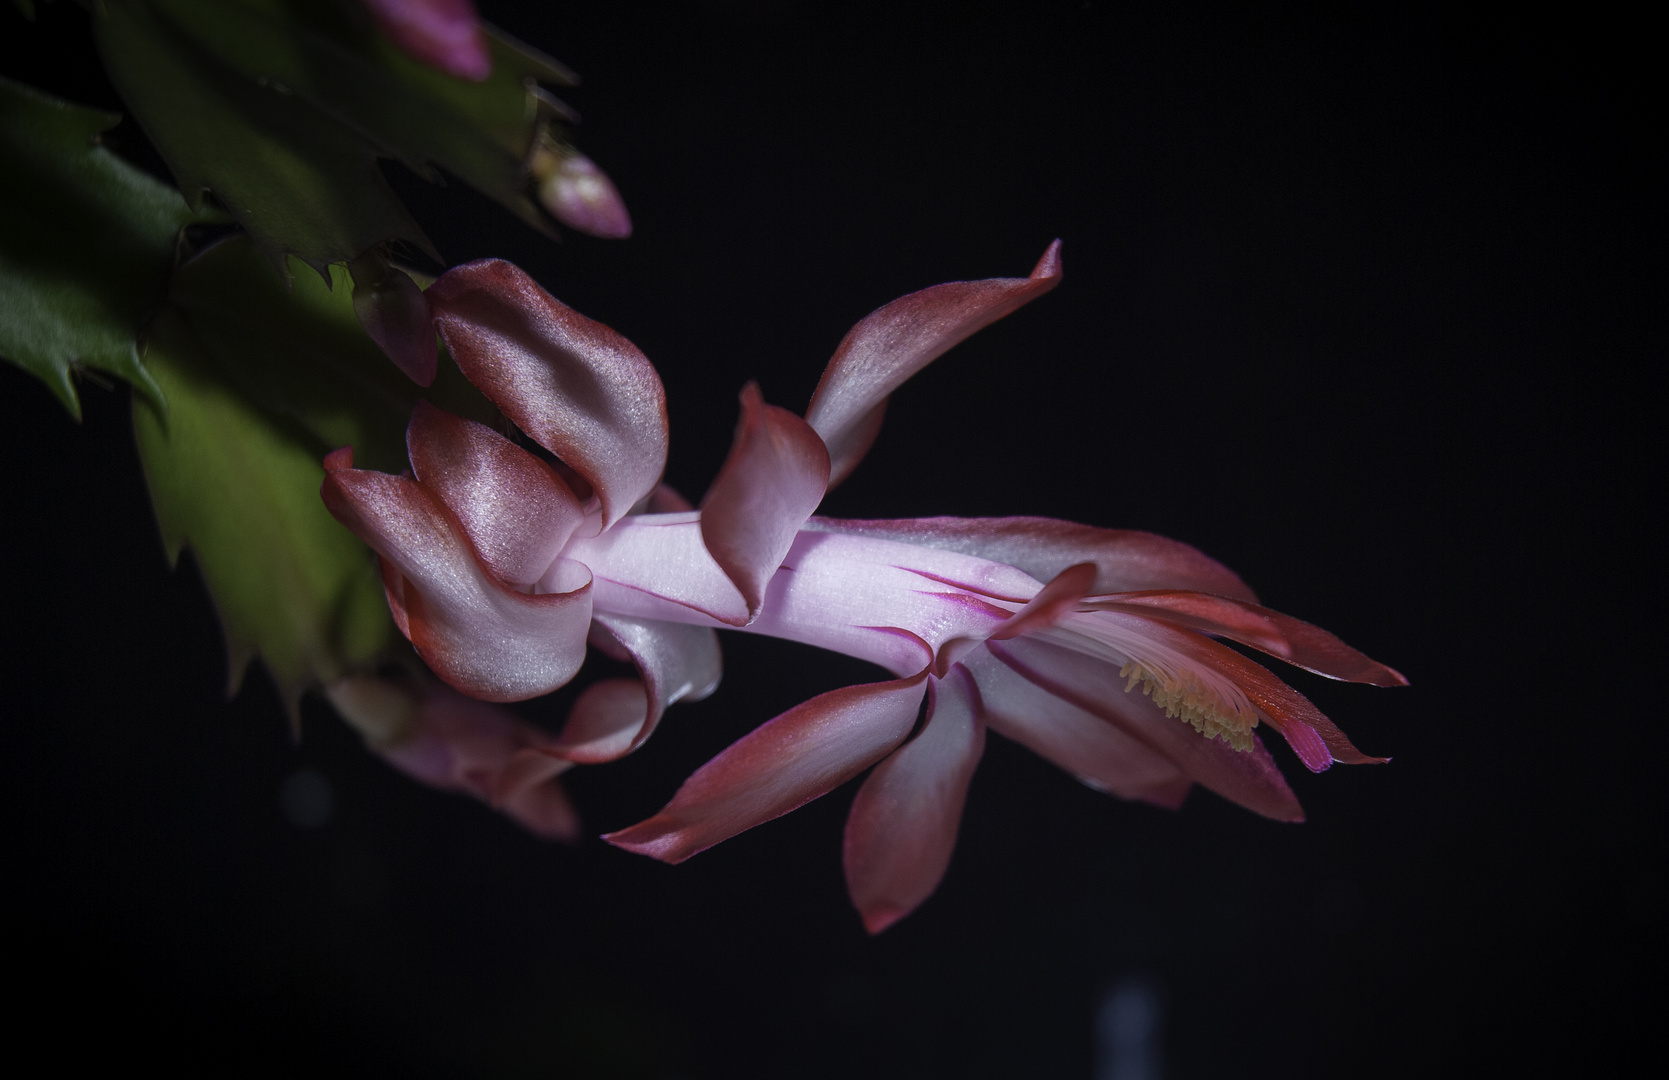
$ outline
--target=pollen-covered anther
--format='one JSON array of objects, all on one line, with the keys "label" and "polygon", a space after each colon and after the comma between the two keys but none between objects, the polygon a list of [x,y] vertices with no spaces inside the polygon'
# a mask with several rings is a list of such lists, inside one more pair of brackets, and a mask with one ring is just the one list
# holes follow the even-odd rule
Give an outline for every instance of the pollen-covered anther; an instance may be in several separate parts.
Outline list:
[{"label": "pollen-covered anther", "polygon": [[1248,708],[1238,709],[1224,699],[1218,691],[1188,671],[1175,678],[1152,671],[1133,659],[1121,668],[1119,674],[1128,680],[1125,689],[1127,693],[1140,681],[1144,693],[1171,718],[1179,718],[1187,722],[1208,739],[1220,737],[1235,750],[1249,752],[1254,746],[1252,731],[1258,724],[1258,717]]}]

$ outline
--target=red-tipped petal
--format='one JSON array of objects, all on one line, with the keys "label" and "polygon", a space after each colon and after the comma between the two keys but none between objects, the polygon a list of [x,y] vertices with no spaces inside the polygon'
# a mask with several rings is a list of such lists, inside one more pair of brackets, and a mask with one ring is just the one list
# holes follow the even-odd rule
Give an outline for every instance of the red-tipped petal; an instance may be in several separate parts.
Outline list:
[{"label": "red-tipped petal", "polygon": [[483,260],[452,269],[435,282],[427,292],[439,332],[464,374],[526,433],[585,477],[594,487],[603,508],[602,528],[606,529],[655,488],[664,468],[668,442],[664,389],[653,367],[638,349],[614,330],[578,314],[552,297],[519,268],[501,260]]},{"label": "red-tipped petal", "polygon": [[327,474],[320,493],[332,514],[397,569],[401,581],[400,596],[411,641],[425,661],[443,680],[476,698],[493,701],[523,700],[565,685],[582,663],[591,611],[591,587],[588,573],[575,566],[576,580],[568,591],[537,596],[515,592],[488,572],[453,519],[417,482],[404,477],[340,468]]},{"label": "red-tipped petal", "polygon": [[940,284],[895,300],[865,317],[848,332],[827,366],[805,417],[826,443],[835,466],[830,485],[840,482],[855,466],[879,429],[879,409],[892,392],[926,365],[974,333],[1052,289],[1061,280],[1060,241],[1053,241],[1028,278],[1000,278]]},{"label": "red-tipped petal", "polygon": [[1255,812],[1280,821],[1303,821],[1303,814],[1293,794],[1254,732],[1254,749],[1249,752],[1236,751],[1221,740],[1204,738],[1185,722],[1170,718],[1141,692],[1128,693],[1117,669],[1086,656],[1029,637],[986,645],[994,656],[1049,693],[1108,721],[1165,756],[1194,781]]},{"label": "red-tipped petal", "polygon": [[1097,575],[1097,567],[1092,563],[1081,563],[1068,568],[1049,581],[1037,595],[989,635],[991,640],[1004,640],[1036,631],[1052,625],[1074,608],[1083,597]]},{"label": "red-tipped petal", "polygon": [[800,528],[824,496],[829,476],[829,455],[821,439],[805,421],[786,410],[764,403],[756,383],[748,382],[741,394],[742,411],[730,453],[701,506],[701,535],[706,548],[743,595],[751,616],[759,615],[767,585],[786,555]]},{"label": "red-tipped petal", "polygon": [[1231,570],[1188,545],[1150,533],[1131,530],[1104,529],[1041,517],[974,518],[938,517],[915,519],[859,520],[812,517],[806,529],[882,538],[970,555],[1013,566],[1045,583],[1076,563],[1093,562],[1098,571],[1090,591],[1097,594],[1153,589],[1189,589],[1255,602],[1256,596]]},{"label": "red-tipped petal", "polygon": [[1255,604],[1197,592],[1160,590],[1093,597],[1086,606],[1107,610],[1121,610],[1224,636],[1328,678],[1383,686],[1406,686],[1409,682],[1400,673],[1365,656],[1322,628]]},{"label": "red-tipped petal", "polygon": [[907,679],[850,687],[823,694],[784,713],[737,741],[688,778],[664,809],[654,817],[603,837],[611,844],[674,864],[741,832],[789,812],[835,788],[892,751],[911,733],[925,688],[925,673]]},{"label": "red-tipped petal", "polygon": [[365,5],[384,32],[398,47],[419,61],[446,73],[477,82],[485,80],[491,72],[491,61],[473,4],[468,0],[365,0]]},{"label": "red-tipped petal", "polygon": [[948,867],[957,836],[968,787],[983,751],[986,733],[979,717],[978,695],[965,673],[953,669],[949,677],[933,682],[926,724],[914,738],[883,760],[863,783],[852,806],[845,830],[843,859],[848,891],[870,934],[877,934],[919,906],[935,890]]},{"label": "red-tipped petal", "polygon": [[544,575],[585,515],[577,499],[551,467],[486,426],[451,415],[424,402],[417,403],[407,433],[408,452],[417,480],[455,515],[480,556],[494,574],[518,586],[528,586]]},{"label": "red-tipped petal", "polygon": [[1108,721],[1047,692],[982,649],[970,654],[962,663],[976,681],[984,709],[984,717],[991,729],[1021,744],[1096,789],[1124,798],[1150,802],[1168,809],[1179,807],[1192,782],[1168,757]]},{"label": "red-tipped petal", "polygon": [[562,735],[560,754],[581,764],[611,761],[633,751],[651,735],[668,705],[683,700],[702,700],[716,689],[723,670],[717,635],[709,628],[595,612],[591,640],[612,656],[633,661],[642,681],[630,679],[609,680],[589,688],[574,705]]}]

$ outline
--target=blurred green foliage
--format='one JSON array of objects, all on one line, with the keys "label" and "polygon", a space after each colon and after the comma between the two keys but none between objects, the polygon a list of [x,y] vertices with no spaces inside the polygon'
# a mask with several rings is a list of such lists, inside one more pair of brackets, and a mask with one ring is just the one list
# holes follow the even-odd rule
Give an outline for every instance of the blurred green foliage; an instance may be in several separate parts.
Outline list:
[{"label": "blurred green foliage", "polygon": [[525,161],[541,130],[571,114],[537,84],[571,85],[575,76],[554,61],[496,32],[488,31],[494,72],[480,84],[443,74],[405,56],[376,31],[362,9],[330,0],[109,0],[95,8],[94,31],[109,74],[195,207],[211,191],[283,269],[288,254],[320,270],[328,263],[350,260],[380,242],[403,241],[439,260],[439,255],[383,179],[376,160],[391,157],[434,180],[437,165],[501,203],[538,230],[550,233],[549,220],[530,197]]}]

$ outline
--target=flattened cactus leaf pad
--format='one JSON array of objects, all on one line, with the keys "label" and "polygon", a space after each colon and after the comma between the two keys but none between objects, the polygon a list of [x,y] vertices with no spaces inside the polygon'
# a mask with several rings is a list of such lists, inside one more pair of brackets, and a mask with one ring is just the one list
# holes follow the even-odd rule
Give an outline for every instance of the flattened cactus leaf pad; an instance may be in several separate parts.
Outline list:
[{"label": "flattened cactus leaf pad", "polygon": [[211,214],[194,214],[175,190],[120,160],[98,143],[99,136],[117,123],[118,115],[74,105],[0,77],[0,237],[0,354],[41,379],[77,419],[81,411],[73,377],[77,367],[103,371],[129,381],[158,406],[164,405],[161,390],[145,369],[136,347],[136,333],[163,297],[178,233],[185,225],[216,218]]},{"label": "flattened cactus leaf pad", "polygon": [[142,462],[165,545],[172,561],[183,547],[191,548],[219,612],[227,644],[229,689],[236,689],[249,660],[258,654],[268,666],[293,716],[301,691],[373,662],[396,639],[372,556],[362,544],[328,514],[318,494],[323,477],[321,444],[297,425],[258,406],[236,388],[203,349],[183,314],[169,307],[153,323],[146,360],[171,405],[165,417],[146,402],[134,400],[134,425]]}]

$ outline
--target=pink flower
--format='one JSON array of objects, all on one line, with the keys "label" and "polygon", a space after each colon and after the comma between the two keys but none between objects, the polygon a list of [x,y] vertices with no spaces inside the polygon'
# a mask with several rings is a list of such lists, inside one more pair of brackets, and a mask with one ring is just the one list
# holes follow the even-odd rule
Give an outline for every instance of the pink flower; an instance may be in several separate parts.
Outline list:
[{"label": "pink flower", "polygon": [[423,63],[446,73],[477,82],[485,80],[491,72],[491,60],[473,3],[469,0],[365,0],[365,6],[384,33],[403,51]]},{"label": "pink flower", "polygon": [[554,752],[579,763],[609,761],[642,745],[668,703],[711,693],[720,676],[715,628],[771,634],[873,661],[895,678],[823,694],[763,724],[693,774],[658,815],[606,837],[619,846],[673,863],[812,800],[872,766],[846,826],[845,867],[853,901],[874,933],[925,901],[947,868],[968,783],[990,729],[1017,740],[1098,789],[1175,808],[1195,782],[1272,819],[1301,821],[1301,810],[1254,729],[1269,722],[1311,770],[1368,760],[1309,701],[1217,638],[1226,638],[1329,677],[1396,686],[1405,680],[1317,628],[1261,607],[1238,576],[1190,547],[1160,537],[1038,518],[847,521],[811,517],[827,488],[851,472],[875,438],[889,393],[968,335],[1054,287],[1061,275],[1057,241],[1028,277],[942,284],[889,303],[854,326],[831,359],[804,419],[765,403],[753,384],[743,389],[735,445],[698,512],[659,486],[667,433],[661,384],[647,361],[623,338],[567,309],[509,264],[485,261],[449,271],[427,293],[441,334],[465,374],[560,465],[548,464],[487,428],[420,406],[408,431],[413,477],[358,472],[335,460],[323,488],[327,506],[381,554],[392,608],[412,643],[441,677],[473,696],[506,701],[544,693],[573,677],[588,641],[637,665],[640,679],[604,681],[581,695]]}]

